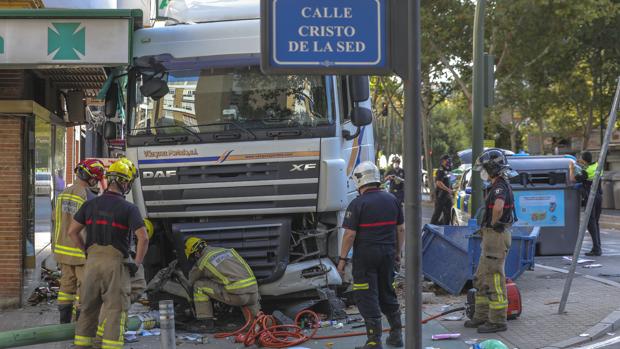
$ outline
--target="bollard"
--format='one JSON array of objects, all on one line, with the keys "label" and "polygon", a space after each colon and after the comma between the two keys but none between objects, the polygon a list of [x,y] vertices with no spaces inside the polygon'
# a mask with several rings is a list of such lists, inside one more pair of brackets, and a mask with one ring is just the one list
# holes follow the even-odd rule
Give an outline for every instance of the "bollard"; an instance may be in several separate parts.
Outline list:
[{"label": "bollard", "polygon": [[176,349],[175,323],[174,314],[174,304],[172,300],[163,300],[159,302],[160,324],[161,333],[160,337],[161,341],[161,349]]}]

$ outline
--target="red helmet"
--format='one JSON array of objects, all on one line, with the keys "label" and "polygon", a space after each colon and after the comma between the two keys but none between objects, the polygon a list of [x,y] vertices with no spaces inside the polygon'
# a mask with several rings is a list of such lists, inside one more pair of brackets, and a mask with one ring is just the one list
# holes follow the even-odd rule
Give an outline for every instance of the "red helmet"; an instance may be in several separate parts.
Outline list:
[{"label": "red helmet", "polygon": [[77,177],[85,181],[88,181],[92,179],[97,179],[95,180],[100,181],[104,178],[105,170],[104,164],[100,160],[94,159],[87,159],[80,162],[76,167],[74,171],[76,173]]}]

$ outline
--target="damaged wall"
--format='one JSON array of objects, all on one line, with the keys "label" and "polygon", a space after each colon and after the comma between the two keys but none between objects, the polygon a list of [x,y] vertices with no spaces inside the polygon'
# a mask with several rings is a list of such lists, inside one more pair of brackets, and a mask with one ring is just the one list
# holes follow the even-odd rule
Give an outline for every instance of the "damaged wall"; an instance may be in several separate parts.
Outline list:
[{"label": "damaged wall", "polygon": [[22,153],[23,117],[19,116],[0,115],[0,172],[2,176],[0,183],[0,283],[0,308],[19,306],[21,296],[23,268],[23,239],[22,215],[23,211],[22,182],[23,174]]}]

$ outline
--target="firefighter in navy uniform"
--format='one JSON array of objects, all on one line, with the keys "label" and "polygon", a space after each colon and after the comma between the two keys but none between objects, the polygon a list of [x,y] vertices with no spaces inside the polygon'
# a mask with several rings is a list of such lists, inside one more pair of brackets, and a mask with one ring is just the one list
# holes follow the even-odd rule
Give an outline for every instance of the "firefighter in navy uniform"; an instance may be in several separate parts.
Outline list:
[{"label": "firefighter in navy uniform", "polygon": [[[143,219],[137,207],[123,198],[129,192],[134,178],[132,168],[124,161],[117,161],[110,166],[106,175],[108,182],[107,190],[102,195],[83,204],[75,215],[68,232],[71,238],[81,250],[85,251],[87,256],[81,292],[81,313],[76,326],[74,343],[76,348],[92,348],[121,349],[124,344],[124,334],[131,293],[130,278],[135,274],[143,260],[148,248],[148,238]],[[127,263],[130,250],[132,231],[137,238],[135,263]],[[80,230],[86,226],[86,242],[79,234]]]},{"label": "firefighter in navy uniform", "polygon": [[465,322],[465,327],[477,329],[479,333],[493,333],[507,330],[507,309],[508,305],[505,278],[505,260],[511,244],[511,225],[515,221],[514,200],[513,194],[509,183],[506,179],[509,168],[503,152],[497,149],[490,149],[483,152],[476,161],[474,169],[480,172],[481,180],[492,182],[485,197],[485,210],[481,224],[482,250],[479,264],[474,277],[474,286],[477,290],[475,301],[475,313],[473,319]]},{"label": "firefighter in navy uniform", "polygon": [[353,287],[355,300],[361,314],[364,319],[368,338],[364,346],[357,349],[382,348],[381,338],[382,334],[382,312],[387,318],[391,329],[386,342],[390,346],[403,347],[401,313],[393,283],[395,263],[400,264],[400,257],[405,237],[403,214],[400,202],[392,195],[379,189],[380,175],[378,168],[372,162],[363,162],[354,169],[353,178],[360,195],[352,201],[347,209],[343,223],[345,229],[338,266],[338,270],[343,276],[349,251],[353,246]]},{"label": "firefighter in navy uniform", "polygon": [[433,214],[430,223],[437,225],[449,225],[451,222],[451,215],[453,203],[453,193],[450,184],[450,172],[452,169],[452,162],[450,156],[446,154],[440,158],[440,167],[437,172],[435,180],[436,190],[435,205]]},{"label": "firefighter in navy uniform", "polygon": [[394,156],[392,160],[392,168],[388,171],[386,175],[386,179],[390,181],[389,191],[398,199],[401,205],[403,204],[404,200],[404,181],[405,175],[404,170],[401,166],[401,161],[398,156]]}]

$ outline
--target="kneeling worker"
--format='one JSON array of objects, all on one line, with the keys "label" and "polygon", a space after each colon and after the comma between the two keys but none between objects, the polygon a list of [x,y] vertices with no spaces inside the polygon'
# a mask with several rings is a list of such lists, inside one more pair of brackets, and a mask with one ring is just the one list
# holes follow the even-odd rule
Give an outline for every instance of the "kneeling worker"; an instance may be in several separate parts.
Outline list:
[{"label": "kneeling worker", "polygon": [[254,317],[260,309],[258,288],[256,279],[250,267],[245,261],[235,250],[209,246],[206,241],[195,237],[190,237],[185,240],[185,255],[194,265],[189,274],[189,280],[192,285],[196,316],[199,321],[193,325],[190,331],[208,331],[214,328],[214,317],[211,299],[233,306],[247,306]]}]

